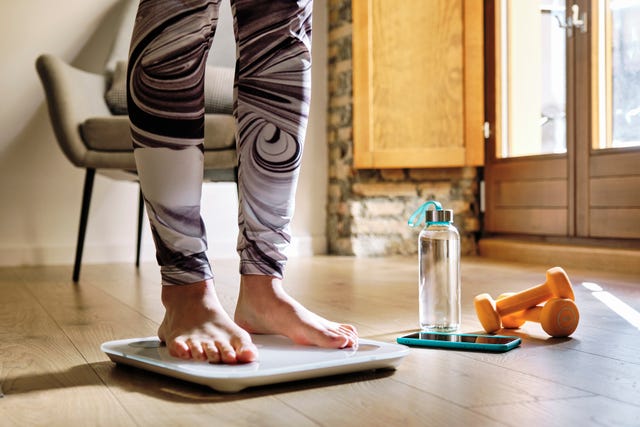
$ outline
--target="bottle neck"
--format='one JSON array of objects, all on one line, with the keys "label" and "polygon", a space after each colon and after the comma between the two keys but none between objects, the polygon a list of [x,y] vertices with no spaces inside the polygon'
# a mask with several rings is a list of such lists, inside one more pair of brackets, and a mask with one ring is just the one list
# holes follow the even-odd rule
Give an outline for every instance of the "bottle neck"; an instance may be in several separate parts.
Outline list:
[{"label": "bottle neck", "polygon": [[452,222],[444,221],[435,221],[433,222],[429,222],[425,224],[423,231],[428,232],[457,232],[456,228]]},{"label": "bottle neck", "polygon": [[436,222],[428,222],[426,223],[426,227],[435,226],[448,226],[452,225],[452,222],[446,221],[438,221]]}]

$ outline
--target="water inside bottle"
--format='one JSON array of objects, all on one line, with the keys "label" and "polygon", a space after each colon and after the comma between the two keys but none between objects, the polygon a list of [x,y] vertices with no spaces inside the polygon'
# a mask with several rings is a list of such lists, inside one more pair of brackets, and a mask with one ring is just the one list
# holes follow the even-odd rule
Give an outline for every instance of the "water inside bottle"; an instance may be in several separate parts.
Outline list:
[{"label": "water inside bottle", "polygon": [[460,277],[459,266],[460,240],[448,233],[425,233],[420,240],[420,249],[419,308],[420,326],[425,330],[448,332],[457,331],[460,326]]}]

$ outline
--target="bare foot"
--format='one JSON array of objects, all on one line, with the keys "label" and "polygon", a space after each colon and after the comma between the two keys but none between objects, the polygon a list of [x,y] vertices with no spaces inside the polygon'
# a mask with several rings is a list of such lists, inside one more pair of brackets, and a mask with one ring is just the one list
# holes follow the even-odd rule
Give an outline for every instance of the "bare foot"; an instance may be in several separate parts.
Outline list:
[{"label": "bare foot", "polygon": [[307,309],[287,294],[283,289],[281,280],[270,276],[252,275],[242,275],[240,292],[235,313],[235,322],[250,333],[278,334],[285,335],[298,344],[313,345],[329,348],[342,348],[356,346],[358,341],[357,331],[352,325],[335,323],[317,315]]},{"label": "bare foot", "polygon": [[162,286],[162,301],[166,310],[165,316],[158,330],[158,336],[167,346],[171,355],[184,359],[192,359],[227,364],[252,362],[257,359],[258,353],[256,346],[252,343],[250,335],[233,322],[220,304],[212,280],[186,285]]}]

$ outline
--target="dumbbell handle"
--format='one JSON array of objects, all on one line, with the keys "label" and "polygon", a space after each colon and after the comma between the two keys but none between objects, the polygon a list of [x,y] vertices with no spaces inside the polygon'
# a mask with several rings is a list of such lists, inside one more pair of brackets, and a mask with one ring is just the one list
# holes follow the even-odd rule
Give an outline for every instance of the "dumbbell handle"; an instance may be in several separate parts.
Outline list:
[{"label": "dumbbell handle", "polygon": [[516,313],[517,317],[523,320],[534,322],[538,322],[540,318],[543,307],[538,305],[522,311]]},{"label": "dumbbell handle", "polygon": [[519,311],[525,310],[529,308],[545,302],[553,297],[562,298],[575,299],[569,278],[561,267],[554,267],[546,271],[546,281],[543,283],[499,300],[496,303],[496,310],[500,316],[504,316]]},{"label": "dumbbell handle", "polygon": [[539,304],[543,303],[554,296],[546,284],[541,284],[517,293],[515,295],[500,299],[496,303],[496,309],[499,315],[503,316],[530,308],[534,308]]}]

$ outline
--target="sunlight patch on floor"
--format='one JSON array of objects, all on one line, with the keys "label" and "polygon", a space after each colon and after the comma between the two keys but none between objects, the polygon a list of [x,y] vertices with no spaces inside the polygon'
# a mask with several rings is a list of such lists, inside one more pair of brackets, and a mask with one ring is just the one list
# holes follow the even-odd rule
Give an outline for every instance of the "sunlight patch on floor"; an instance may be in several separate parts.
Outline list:
[{"label": "sunlight patch on floor", "polygon": [[582,286],[591,291],[593,296],[599,300],[621,317],[631,324],[631,325],[640,330],[640,313],[636,310],[612,294],[604,290],[601,286],[596,283],[590,282],[583,282]]}]

